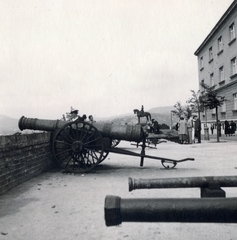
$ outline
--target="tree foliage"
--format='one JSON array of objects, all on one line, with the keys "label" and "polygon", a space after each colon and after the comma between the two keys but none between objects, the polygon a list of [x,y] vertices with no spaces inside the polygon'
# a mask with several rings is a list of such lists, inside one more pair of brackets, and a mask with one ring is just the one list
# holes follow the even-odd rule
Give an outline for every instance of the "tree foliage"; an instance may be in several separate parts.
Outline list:
[{"label": "tree foliage", "polygon": [[199,89],[196,93],[194,90],[190,90],[192,94],[191,98],[188,99],[187,102],[191,109],[191,112],[194,113],[198,113],[199,119],[200,117],[200,112],[203,112],[204,111],[204,107],[201,100],[201,94]]},{"label": "tree foliage", "polygon": [[181,104],[181,102],[177,102],[174,106],[175,110],[170,111],[172,112],[172,113],[180,118],[184,113],[184,108]]},{"label": "tree foliage", "polygon": [[202,104],[204,108],[211,109],[215,109],[223,105],[224,101],[225,101],[225,97],[221,96],[218,96],[216,89],[215,91],[215,86],[210,87],[204,83],[201,83],[201,85],[204,89],[206,91],[202,95],[200,99]]}]

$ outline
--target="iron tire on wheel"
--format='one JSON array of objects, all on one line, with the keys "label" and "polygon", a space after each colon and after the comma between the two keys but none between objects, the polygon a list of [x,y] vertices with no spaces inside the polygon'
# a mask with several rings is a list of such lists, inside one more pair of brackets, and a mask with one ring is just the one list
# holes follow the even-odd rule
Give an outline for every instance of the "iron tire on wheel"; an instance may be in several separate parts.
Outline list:
[{"label": "iron tire on wheel", "polygon": [[97,166],[100,162],[104,160],[104,149],[103,138],[102,133],[98,131],[96,127],[87,122],[76,121],[74,122],[70,122],[66,124],[56,132],[53,141],[53,153],[54,157],[63,169],[64,169],[68,172],[79,173],[84,173],[90,171]]}]

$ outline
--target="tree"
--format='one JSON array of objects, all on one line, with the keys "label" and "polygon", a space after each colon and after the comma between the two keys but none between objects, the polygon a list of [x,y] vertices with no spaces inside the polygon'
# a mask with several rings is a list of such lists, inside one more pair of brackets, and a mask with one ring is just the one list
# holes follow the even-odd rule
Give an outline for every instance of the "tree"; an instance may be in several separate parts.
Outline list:
[{"label": "tree", "polygon": [[188,103],[191,109],[191,111],[192,113],[197,112],[198,114],[199,120],[200,118],[200,112],[203,112],[204,108],[204,107],[201,101],[201,96],[200,91],[199,89],[196,93],[194,90],[190,90],[192,94],[192,96],[189,100],[188,98],[187,104]]},{"label": "tree", "polygon": [[205,91],[204,92],[200,97],[200,101],[202,106],[206,109],[215,109],[216,117],[217,135],[217,142],[219,142],[219,129],[218,112],[218,108],[223,105],[224,101],[225,101],[225,97],[221,96],[218,96],[218,93],[216,89],[215,91],[215,85],[211,87],[202,82],[201,85]]},{"label": "tree", "polygon": [[182,103],[178,102],[174,105],[175,110],[172,110],[171,112],[180,118],[184,113],[184,107],[180,104]]}]

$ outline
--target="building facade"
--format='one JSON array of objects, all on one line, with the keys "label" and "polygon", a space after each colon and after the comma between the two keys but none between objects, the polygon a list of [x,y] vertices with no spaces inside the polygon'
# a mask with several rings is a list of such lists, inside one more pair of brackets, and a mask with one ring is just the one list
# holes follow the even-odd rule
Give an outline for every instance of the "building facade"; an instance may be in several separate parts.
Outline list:
[{"label": "building facade", "polygon": [[[237,0],[235,0],[226,11],[199,47],[194,54],[197,56],[198,62],[198,74],[200,93],[204,91],[201,86],[202,82],[209,86],[215,86],[215,90],[217,90],[219,96],[224,96],[226,100],[222,106],[218,110],[218,117],[222,124],[225,120],[230,121],[232,120],[237,122],[237,42],[236,37],[237,31]],[[209,126],[216,121],[215,109],[213,109],[201,114],[201,120],[203,125],[207,121],[208,128]]]}]

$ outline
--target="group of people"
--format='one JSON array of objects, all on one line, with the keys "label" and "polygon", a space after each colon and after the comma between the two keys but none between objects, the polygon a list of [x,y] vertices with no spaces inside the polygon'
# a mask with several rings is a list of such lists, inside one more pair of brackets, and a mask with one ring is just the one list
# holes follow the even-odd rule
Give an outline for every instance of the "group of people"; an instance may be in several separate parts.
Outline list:
[{"label": "group of people", "polygon": [[201,143],[201,122],[199,118],[198,119],[196,115],[192,116],[191,116],[186,119],[184,117],[180,117],[180,119],[178,123],[176,125],[176,129],[178,132],[179,136],[179,140],[181,144],[188,143],[186,144],[190,144],[195,143],[195,139],[197,139],[197,143]]},{"label": "group of people", "polygon": [[231,120],[230,124],[226,119],[224,123],[224,128],[225,134],[226,136],[230,136],[235,135],[236,127],[236,123]]},{"label": "group of people", "polygon": [[149,121],[146,126],[145,131],[149,133],[159,134],[160,133],[160,129],[158,121],[154,119],[152,119],[150,123]]},{"label": "group of people", "polygon": [[[82,121],[86,121],[87,117],[85,114],[81,117],[78,115],[79,111],[80,110],[72,109],[71,110],[70,115],[70,119],[68,120],[73,121],[79,120]],[[92,115],[89,115],[88,120],[89,118],[88,122],[92,124],[95,122]]]}]

